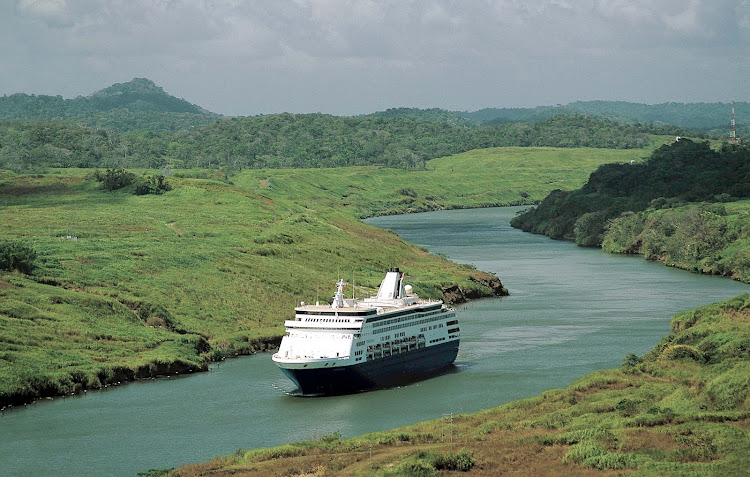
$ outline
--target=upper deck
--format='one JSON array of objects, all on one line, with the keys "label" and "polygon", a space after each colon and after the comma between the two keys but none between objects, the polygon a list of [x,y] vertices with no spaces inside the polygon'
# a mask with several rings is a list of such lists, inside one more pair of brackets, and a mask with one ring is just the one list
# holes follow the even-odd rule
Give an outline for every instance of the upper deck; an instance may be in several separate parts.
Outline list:
[{"label": "upper deck", "polygon": [[406,317],[408,314],[439,311],[443,305],[443,301],[424,301],[411,292],[411,287],[403,284],[403,274],[397,269],[391,269],[381,284],[376,296],[359,300],[354,298],[344,299],[343,292],[345,284],[341,279],[337,284],[337,291],[334,296],[331,304],[324,304],[306,305],[303,301],[300,306],[295,308],[295,319],[285,322],[288,328],[307,328],[349,330],[363,327],[363,323],[370,323],[396,317]]},{"label": "upper deck", "polygon": [[375,307],[367,306],[345,306],[335,308],[328,304],[324,305],[307,305],[295,307],[295,315],[324,316],[367,316],[377,314],[377,310]]}]

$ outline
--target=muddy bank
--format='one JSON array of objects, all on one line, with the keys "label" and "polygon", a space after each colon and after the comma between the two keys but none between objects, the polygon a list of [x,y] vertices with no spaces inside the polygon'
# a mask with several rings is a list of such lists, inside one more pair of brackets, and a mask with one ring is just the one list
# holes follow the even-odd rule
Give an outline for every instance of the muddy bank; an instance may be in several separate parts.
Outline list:
[{"label": "muddy bank", "polygon": [[477,287],[461,287],[455,283],[441,289],[445,302],[454,305],[464,303],[471,299],[505,296],[509,295],[508,291],[503,285],[498,277],[484,272],[480,272],[473,276],[469,277],[470,280],[478,285]]}]

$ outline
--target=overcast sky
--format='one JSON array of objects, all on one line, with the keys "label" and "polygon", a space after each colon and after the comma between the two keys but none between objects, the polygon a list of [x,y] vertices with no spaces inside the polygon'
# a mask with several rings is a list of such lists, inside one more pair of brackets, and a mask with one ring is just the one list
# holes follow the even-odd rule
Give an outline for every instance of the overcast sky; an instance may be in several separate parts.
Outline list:
[{"label": "overcast sky", "polygon": [[172,94],[215,112],[230,115],[251,115],[286,111],[358,114],[402,106],[472,111],[486,107],[528,107],[597,99],[649,103],[750,101],[750,0],[147,0],[0,0],[0,94],[16,93],[59,94],[67,98],[88,94],[117,82],[145,76]]}]

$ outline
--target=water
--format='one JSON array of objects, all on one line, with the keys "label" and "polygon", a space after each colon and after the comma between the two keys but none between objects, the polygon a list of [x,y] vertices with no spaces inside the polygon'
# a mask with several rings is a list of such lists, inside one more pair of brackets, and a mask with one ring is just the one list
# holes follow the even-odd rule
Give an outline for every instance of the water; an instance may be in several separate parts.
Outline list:
[{"label": "water", "polygon": [[497,273],[511,293],[509,297],[479,300],[459,307],[462,341],[455,368],[441,376],[403,387],[338,397],[304,398],[287,395],[295,389],[265,354],[228,361],[204,373],[188,377],[138,382],[78,397],[58,398],[6,412],[0,418],[0,474],[9,475],[129,475],[152,468],[166,468],[204,460],[242,448],[263,447],[318,437],[338,431],[346,437],[440,417],[444,414],[471,412],[566,385],[590,371],[619,366],[627,353],[643,354],[669,332],[669,318],[676,312],[748,292],[748,286],[725,279],[696,275],[632,257],[615,256],[511,229],[508,223],[518,208],[502,208],[436,212],[371,219],[367,222],[396,230],[402,237],[461,263],[473,263],[480,269]]}]

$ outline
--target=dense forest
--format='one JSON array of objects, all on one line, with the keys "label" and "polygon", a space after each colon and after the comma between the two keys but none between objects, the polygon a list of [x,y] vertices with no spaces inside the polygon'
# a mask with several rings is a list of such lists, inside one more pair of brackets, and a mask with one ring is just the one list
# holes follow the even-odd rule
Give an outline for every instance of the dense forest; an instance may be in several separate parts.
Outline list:
[{"label": "dense forest", "polygon": [[590,147],[623,149],[644,147],[649,144],[651,129],[640,125],[624,125],[604,119],[594,119],[581,116],[560,116],[536,123],[465,128],[438,121],[423,121],[410,118],[342,117],[319,114],[281,114],[274,115],[224,119],[196,130],[171,132],[135,131],[120,133],[82,126],[72,121],[0,121],[0,169],[30,171],[48,167],[106,167],[155,168],[167,165],[183,168],[210,168],[223,167],[235,170],[246,168],[332,167],[362,165],[377,165],[410,169],[423,169],[427,160],[480,148],[507,146],[532,147]]},{"label": "dense forest", "polygon": [[642,211],[649,207],[657,209],[675,207],[688,202],[724,202],[740,198],[750,197],[750,148],[747,144],[726,145],[719,151],[712,150],[707,143],[682,139],[670,145],[665,145],[654,151],[650,159],[642,163],[628,164],[610,164],[599,167],[580,190],[568,191],[554,191],[537,207],[515,218],[511,224],[526,231],[544,234],[554,238],[575,239],[578,244],[587,246],[601,244],[605,230],[610,221],[626,213]]},{"label": "dense forest", "polygon": [[458,126],[471,127],[476,127],[480,125],[481,121],[465,117],[458,113],[436,108],[425,109],[400,107],[398,108],[390,108],[386,110],[364,115],[368,117],[401,118],[407,118],[424,121],[432,121],[443,122]]}]

